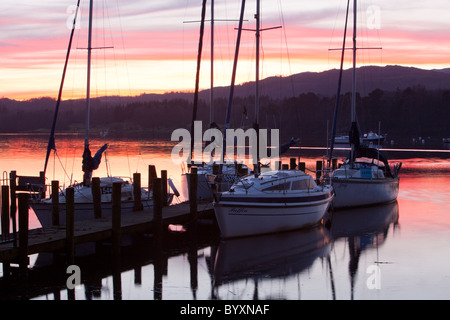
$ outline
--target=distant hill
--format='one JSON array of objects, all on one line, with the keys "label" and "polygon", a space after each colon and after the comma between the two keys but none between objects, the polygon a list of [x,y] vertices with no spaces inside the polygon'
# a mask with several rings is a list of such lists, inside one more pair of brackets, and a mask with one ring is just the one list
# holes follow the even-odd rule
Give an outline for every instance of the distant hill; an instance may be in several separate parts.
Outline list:
[{"label": "distant hill", "polygon": [[[357,90],[363,97],[376,89],[380,89],[384,91],[394,91],[416,86],[421,86],[427,89],[450,89],[450,68],[443,69],[427,70],[412,67],[394,66],[379,67],[375,66],[359,67],[356,72],[357,82]],[[325,96],[332,96],[336,94],[339,70],[333,69],[328,71],[318,72],[304,72],[285,77],[268,77],[260,81],[260,94],[275,99],[279,98],[294,97],[304,93],[313,93]],[[110,105],[136,103],[177,99],[193,100],[193,92],[170,92],[162,94],[148,94],[144,93],[138,96],[130,97],[123,97],[111,96],[92,99],[93,105],[106,103]],[[6,98],[0,99],[0,107],[28,110],[53,109],[55,105],[54,99],[46,97],[32,99],[25,101],[17,101]],[[254,96],[254,81],[242,84],[236,85],[234,93],[236,97],[243,97]],[[352,79],[351,68],[343,71],[343,79],[341,93],[350,92]],[[228,99],[230,87],[215,87],[214,97]],[[210,89],[199,92],[199,98],[209,102]],[[73,106],[84,106],[84,99],[64,101]]]},{"label": "distant hill", "polygon": [[[356,72],[357,84],[357,89],[363,97],[375,89],[380,89],[384,91],[394,91],[416,86],[421,86],[427,89],[446,89],[450,88],[450,68],[438,70],[426,70],[412,67],[392,66],[379,67],[375,66],[359,67]],[[270,77],[260,81],[261,87],[261,94],[276,98],[290,97],[309,92],[322,95],[329,96],[336,95],[339,72],[336,68],[328,71],[318,72],[307,72],[295,74],[287,77]],[[254,95],[254,81],[236,86],[235,91],[236,96],[245,96]],[[352,80],[352,70],[348,69],[343,71],[343,79],[341,93],[350,92]],[[228,87],[223,87],[219,88],[215,88],[214,95],[217,97],[228,97]],[[202,97],[209,96],[209,90],[204,90],[201,94]]]}]

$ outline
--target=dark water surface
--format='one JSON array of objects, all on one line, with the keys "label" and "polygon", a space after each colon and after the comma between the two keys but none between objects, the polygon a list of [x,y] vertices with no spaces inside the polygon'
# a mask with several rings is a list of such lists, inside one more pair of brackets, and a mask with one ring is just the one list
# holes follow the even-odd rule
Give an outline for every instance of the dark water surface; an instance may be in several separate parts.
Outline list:
[{"label": "dark water surface", "polygon": [[[205,221],[196,226],[174,226],[164,235],[162,248],[155,248],[152,235],[141,235],[131,238],[124,238],[121,259],[112,259],[110,243],[76,247],[79,256],[75,260],[81,271],[81,284],[74,289],[75,299],[81,300],[94,299],[195,300],[223,300],[284,299],[288,300],[335,299],[450,299],[450,152],[437,152],[389,151],[389,157],[403,162],[398,202],[365,208],[331,212],[331,226],[278,234],[221,241],[217,226],[212,221]],[[148,164],[155,164],[158,171],[164,168],[179,187],[182,166],[171,162],[170,155],[172,146],[160,141],[140,141],[114,140],[96,175],[132,176],[134,172],[142,172],[142,185],[146,186]],[[27,283],[20,286],[0,278],[0,299],[68,299],[67,278],[63,255],[55,258],[51,253],[30,256],[31,269]],[[5,175],[13,169],[20,175],[37,175],[43,168],[47,137],[1,136],[0,168]],[[81,178],[82,137],[72,136],[57,139],[60,146],[47,171],[49,180],[58,179],[63,186]],[[310,170],[314,169],[315,161],[321,157],[323,150],[294,150],[293,156],[300,156]],[[39,222],[31,214],[30,227],[40,227]],[[101,146],[104,141],[91,142],[92,150]]]}]

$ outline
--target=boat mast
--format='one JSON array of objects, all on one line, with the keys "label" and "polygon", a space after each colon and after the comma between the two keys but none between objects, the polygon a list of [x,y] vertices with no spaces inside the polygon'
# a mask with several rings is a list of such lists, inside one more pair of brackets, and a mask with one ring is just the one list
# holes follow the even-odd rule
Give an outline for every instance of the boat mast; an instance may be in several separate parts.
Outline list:
[{"label": "boat mast", "polygon": [[90,115],[90,89],[91,67],[91,63],[92,41],[92,22],[93,4],[93,0],[90,0],[89,15],[89,24],[88,43],[87,52],[88,50],[87,61],[87,78],[86,101],[86,112],[85,145],[85,149],[89,147],[89,137]]},{"label": "boat mast", "polygon": [[256,22],[255,38],[256,42],[256,54],[255,77],[255,118],[254,129],[256,130],[257,140],[257,160],[254,168],[254,172],[255,176],[258,176],[260,172],[259,157],[259,68],[260,60],[259,62],[260,54],[260,0],[257,0],[256,5],[256,12],[255,16]]},{"label": "boat mast", "polygon": [[210,80],[210,124],[211,126],[214,122],[214,97],[213,93],[214,83],[214,0],[212,0],[211,3],[211,9],[210,7],[211,13],[211,39],[210,60],[210,67],[211,71]]},{"label": "boat mast", "polygon": [[352,90],[351,113],[351,130],[352,134],[349,138],[351,143],[351,162],[353,162],[355,153],[355,142],[359,144],[359,133],[357,136],[358,141],[352,141],[356,135],[353,134],[354,130],[358,130],[356,122],[356,49],[357,51],[356,44],[356,37],[357,31],[356,33],[357,21],[356,19],[357,15],[357,0],[354,0],[353,17],[353,56],[352,79]]}]

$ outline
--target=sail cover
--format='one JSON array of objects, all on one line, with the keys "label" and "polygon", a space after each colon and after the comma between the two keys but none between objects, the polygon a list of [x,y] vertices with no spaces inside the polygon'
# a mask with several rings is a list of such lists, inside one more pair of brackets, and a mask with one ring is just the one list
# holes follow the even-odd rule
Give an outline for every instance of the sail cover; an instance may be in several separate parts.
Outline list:
[{"label": "sail cover", "polygon": [[82,167],[82,171],[85,172],[91,172],[99,167],[101,161],[102,153],[107,149],[108,145],[109,144],[105,144],[97,151],[93,157],[92,158],[91,152],[88,145],[85,147],[83,154]]}]

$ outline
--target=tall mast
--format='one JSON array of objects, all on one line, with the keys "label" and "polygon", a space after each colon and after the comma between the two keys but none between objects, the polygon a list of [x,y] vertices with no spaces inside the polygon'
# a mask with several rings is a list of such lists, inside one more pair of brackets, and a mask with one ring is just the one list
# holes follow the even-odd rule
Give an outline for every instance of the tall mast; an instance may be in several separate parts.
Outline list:
[{"label": "tall mast", "polygon": [[211,0],[211,39],[210,60],[210,66],[211,70],[210,83],[210,123],[211,125],[214,121],[214,97],[213,93],[214,83],[214,0]]},{"label": "tall mast", "polygon": [[352,92],[351,113],[351,120],[352,122],[356,122],[356,49],[357,51],[356,42],[356,37],[357,19],[356,21],[357,13],[357,2],[358,1],[354,0],[353,25],[353,60],[352,81]]},{"label": "tall mast", "polygon": [[88,44],[87,51],[88,49],[87,62],[87,78],[86,101],[86,120],[85,145],[86,149],[89,145],[89,137],[90,115],[90,89],[91,67],[91,63],[92,41],[92,26],[93,4],[93,0],[90,0],[89,15],[89,27],[88,40]]},{"label": "tall mast", "polygon": [[255,20],[256,18],[256,31],[255,35],[256,45],[256,52],[255,85],[255,122],[258,126],[259,122],[259,68],[260,60],[259,62],[260,52],[260,0],[257,0],[256,9]]}]

